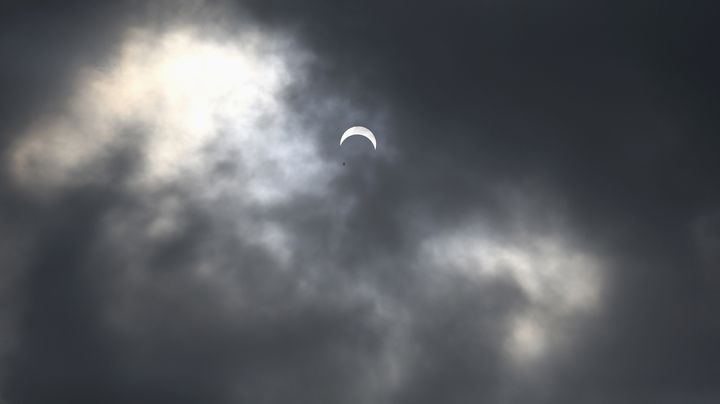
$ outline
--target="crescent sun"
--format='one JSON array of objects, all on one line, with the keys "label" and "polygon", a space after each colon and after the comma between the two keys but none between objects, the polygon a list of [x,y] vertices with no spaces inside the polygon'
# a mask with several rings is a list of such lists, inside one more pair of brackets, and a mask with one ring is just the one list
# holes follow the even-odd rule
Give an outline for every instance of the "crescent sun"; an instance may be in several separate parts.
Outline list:
[{"label": "crescent sun", "polygon": [[375,150],[377,147],[377,142],[375,137],[373,133],[369,129],[362,126],[355,126],[346,130],[341,137],[340,141],[340,145],[344,144],[343,143],[348,137],[357,135],[362,136],[368,139],[372,144]]}]

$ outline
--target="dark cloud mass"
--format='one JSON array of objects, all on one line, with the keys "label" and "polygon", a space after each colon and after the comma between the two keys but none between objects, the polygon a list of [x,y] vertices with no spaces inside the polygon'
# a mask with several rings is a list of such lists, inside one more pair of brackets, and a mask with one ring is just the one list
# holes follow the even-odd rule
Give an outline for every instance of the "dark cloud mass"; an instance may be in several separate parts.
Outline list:
[{"label": "dark cloud mass", "polygon": [[[576,1],[246,1],[4,2],[0,11],[0,403],[712,403],[720,401],[720,182],[718,7],[714,2]],[[358,123],[375,130],[378,151],[354,137],[338,148],[339,135]]]}]

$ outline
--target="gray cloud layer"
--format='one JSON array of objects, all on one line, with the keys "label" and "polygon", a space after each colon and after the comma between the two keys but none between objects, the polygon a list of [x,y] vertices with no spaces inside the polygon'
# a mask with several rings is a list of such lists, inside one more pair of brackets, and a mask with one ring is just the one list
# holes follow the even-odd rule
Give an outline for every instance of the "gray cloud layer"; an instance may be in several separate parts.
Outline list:
[{"label": "gray cloud layer", "polygon": [[[247,1],[96,5],[9,2],[0,30],[0,153],[0,263],[0,397],[10,403],[266,402],[421,403],[609,402],[700,403],[717,401],[718,269],[720,199],[716,104],[715,7],[710,3],[684,7],[642,3],[513,2],[451,3]],[[373,128],[378,138],[378,153],[370,153],[357,138],[338,149],[338,135],[356,123]]]}]

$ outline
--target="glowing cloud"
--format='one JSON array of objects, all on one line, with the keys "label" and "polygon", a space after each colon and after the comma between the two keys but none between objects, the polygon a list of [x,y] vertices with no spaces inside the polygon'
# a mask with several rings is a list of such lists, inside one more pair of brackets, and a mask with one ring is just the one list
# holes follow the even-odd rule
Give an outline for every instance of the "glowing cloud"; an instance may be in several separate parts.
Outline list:
[{"label": "glowing cloud", "polygon": [[[303,57],[297,52],[278,52],[279,48],[289,46],[284,40],[247,32],[238,37],[217,41],[202,38],[190,29],[159,34],[134,28],[106,67],[88,69],[79,77],[77,90],[71,100],[57,114],[47,117],[32,127],[11,152],[13,174],[21,184],[37,189],[106,180],[101,165],[113,152],[126,146],[140,144],[140,168],[131,183],[138,186],[159,185],[180,179],[201,179],[223,162],[236,168],[236,177],[225,186],[231,187],[240,182],[245,200],[261,203],[278,202],[297,192],[311,191],[318,186],[322,186],[327,178],[315,153],[314,140],[285,110],[281,100],[282,92],[291,82]],[[287,55],[298,55],[297,60],[290,61]]]}]

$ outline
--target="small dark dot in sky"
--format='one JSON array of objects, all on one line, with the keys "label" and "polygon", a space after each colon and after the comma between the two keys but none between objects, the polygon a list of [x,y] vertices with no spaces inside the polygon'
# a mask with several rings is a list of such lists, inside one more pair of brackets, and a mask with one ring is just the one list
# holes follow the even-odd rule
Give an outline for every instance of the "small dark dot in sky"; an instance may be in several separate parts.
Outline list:
[{"label": "small dark dot in sky", "polygon": [[347,164],[344,162],[341,164],[344,166]]}]

